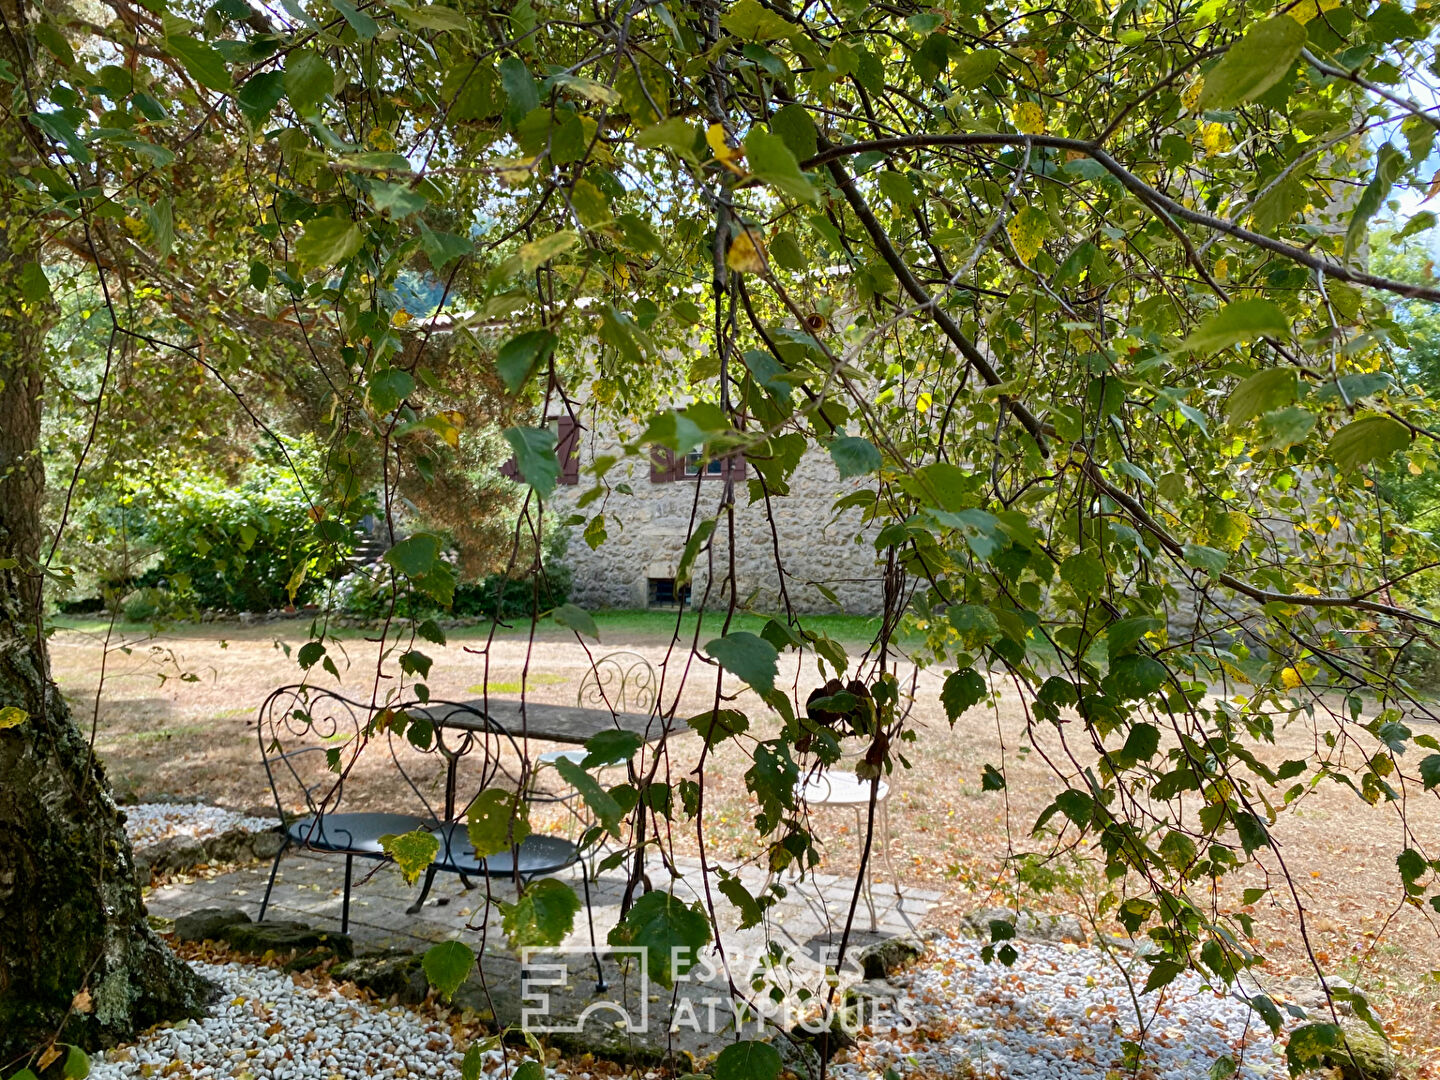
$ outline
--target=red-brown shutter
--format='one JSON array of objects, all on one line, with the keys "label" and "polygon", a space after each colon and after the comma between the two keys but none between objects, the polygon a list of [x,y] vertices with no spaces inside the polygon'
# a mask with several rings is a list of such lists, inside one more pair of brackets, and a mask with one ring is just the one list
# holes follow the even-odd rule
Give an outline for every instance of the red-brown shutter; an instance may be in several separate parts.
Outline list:
[{"label": "red-brown shutter", "polygon": [[580,461],[579,456],[580,428],[574,419],[568,416],[564,416],[558,419],[557,444],[557,456],[560,466],[559,484],[574,485],[579,483]]},{"label": "red-brown shutter", "polygon": [[747,469],[744,454],[738,451],[727,459],[726,467],[728,476],[732,479],[737,481],[745,479]]},{"label": "red-brown shutter", "polygon": [[[675,480],[677,472],[676,455],[667,449],[660,447],[651,447],[650,479],[652,483],[666,483]],[[678,471],[684,471],[681,465]]]}]

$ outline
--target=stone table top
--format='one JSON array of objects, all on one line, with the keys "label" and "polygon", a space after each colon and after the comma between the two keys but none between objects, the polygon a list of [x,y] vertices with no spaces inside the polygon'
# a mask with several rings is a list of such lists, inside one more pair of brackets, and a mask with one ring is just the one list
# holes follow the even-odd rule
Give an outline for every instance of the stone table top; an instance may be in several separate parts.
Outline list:
[{"label": "stone table top", "polygon": [[[647,742],[658,741],[667,734],[666,719],[638,713],[613,713],[609,710],[534,702],[523,703],[517,700],[492,697],[487,700],[478,698],[455,703],[462,710],[446,714],[440,705],[428,710],[412,707],[405,709],[410,715],[423,715],[443,726],[459,729],[479,730],[484,724],[476,714],[486,715],[505,729],[510,735],[567,744],[582,745],[595,735],[608,730],[625,730],[639,735]],[[668,734],[688,734],[692,730],[681,721],[669,720]]]}]

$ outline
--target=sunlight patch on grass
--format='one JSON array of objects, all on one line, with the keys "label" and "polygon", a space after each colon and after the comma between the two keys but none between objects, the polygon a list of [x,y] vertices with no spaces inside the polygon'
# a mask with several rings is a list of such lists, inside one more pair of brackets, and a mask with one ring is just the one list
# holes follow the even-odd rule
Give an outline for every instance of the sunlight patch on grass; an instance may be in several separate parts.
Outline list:
[{"label": "sunlight patch on grass", "polygon": [[[568,677],[545,673],[536,673],[528,676],[526,682],[527,687],[563,684],[569,681]],[[518,680],[500,682],[491,682],[488,687],[488,693],[521,693],[523,684]],[[475,684],[466,688],[468,692],[479,695],[484,695],[487,691],[486,684]]]}]

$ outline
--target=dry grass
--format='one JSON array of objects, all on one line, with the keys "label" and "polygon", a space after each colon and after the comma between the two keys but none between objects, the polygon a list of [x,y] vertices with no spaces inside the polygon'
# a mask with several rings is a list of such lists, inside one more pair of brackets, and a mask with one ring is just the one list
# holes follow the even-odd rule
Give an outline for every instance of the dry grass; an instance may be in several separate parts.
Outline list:
[{"label": "dry grass", "polygon": [[[1336,783],[1309,792],[1275,827],[1286,867],[1305,909],[1304,931],[1275,862],[1236,876],[1219,902],[1232,904],[1243,886],[1276,886],[1255,909],[1255,946],[1269,957],[1267,970],[1286,975],[1310,971],[1306,941],[1328,973],[1345,975],[1371,994],[1413,1076],[1440,1076],[1440,938],[1433,912],[1405,904],[1394,857],[1405,844],[1440,852],[1440,808],[1431,796],[1408,801],[1404,827],[1394,807],[1370,807]],[[110,655],[96,726],[96,744],[119,793],[144,799],[162,795],[200,797],[239,810],[265,810],[271,803],[257,751],[254,711],[269,689],[295,680],[300,672],[281,646],[301,644],[303,626],[282,624],[258,628],[204,627],[173,633]],[[1025,714],[1011,691],[990,714],[975,709],[952,731],[939,708],[937,678],[923,674],[913,720],[919,739],[904,750],[914,767],[896,777],[891,812],[898,869],[905,882],[944,891],[932,920],[944,926],[965,911],[1001,900],[993,886],[1008,852],[1029,850],[1028,826],[1052,798],[1057,783],[1038,754],[1021,752]],[[704,840],[715,858],[731,861],[758,858],[742,753],[732,746],[713,754],[704,763],[707,787]],[[466,699],[477,685],[518,684],[526,650],[524,639],[506,638],[488,648],[473,640],[435,649],[432,696]],[[97,638],[63,631],[53,639],[54,672],[85,724],[91,720],[102,652]],[[532,700],[571,704],[589,661],[573,640],[539,641],[530,667]],[[855,817],[837,810],[816,818],[815,827],[827,844],[827,870],[842,871],[858,862]],[[363,760],[347,799],[387,809],[403,794],[385,760]],[[357,640],[347,644],[351,666],[341,672],[347,693],[368,698],[375,686],[375,645]],[[1281,727],[1268,761],[1315,754],[1318,733],[1304,723]],[[715,699],[714,669],[692,665],[678,714],[702,711]],[[673,744],[666,769],[673,782],[697,768],[700,743],[689,737]],[[667,659],[664,641],[606,641],[601,651],[633,647],[658,666]],[[981,793],[979,775],[986,762],[1004,764],[1009,787],[1002,793]],[[1097,893],[1085,889],[1032,902],[1038,907],[1084,909]],[[697,835],[693,827],[666,840],[680,854],[696,850]],[[813,666],[799,674],[792,664],[785,676],[806,690],[817,682]],[[666,668],[666,688],[676,684],[686,659],[681,649]]]}]

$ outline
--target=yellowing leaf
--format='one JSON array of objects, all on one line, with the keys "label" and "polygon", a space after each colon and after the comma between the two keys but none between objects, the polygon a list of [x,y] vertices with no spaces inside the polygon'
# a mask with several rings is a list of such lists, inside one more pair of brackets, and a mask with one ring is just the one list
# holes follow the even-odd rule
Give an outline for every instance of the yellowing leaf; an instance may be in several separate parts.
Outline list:
[{"label": "yellowing leaf", "polygon": [[1026,207],[1012,218],[1006,227],[1018,255],[1022,262],[1029,264],[1038,252],[1048,231],[1049,221],[1044,212],[1034,207]]},{"label": "yellowing leaf", "polygon": [[422,872],[427,869],[439,850],[439,838],[422,828],[409,833],[397,835],[392,834],[380,837],[381,848],[393,858],[407,884],[414,884]]},{"label": "yellowing leaf", "polygon": [[1291,17],[1302,23],[1306,23],[1319,16],[1323,12],[1336,9],[1341,6],[1341,0],[1302,0],[1287,12]]},{"label": "yellowing leaf", "polygon": [[412,320],[412,316],[409,312],[402,309],[395,312],[391,318],[391,324],[398,327],[403,326]]},{"label": "yellowing leaf", "polygon": [[712,123],[706,130],[706,140],[716,160],[723,166],[738,175],[744,171],[737,163],[743,155],[740,150],[729,145],[724,127],[718,123]]},{"label": "yellowing leaf", "polygon": [[1210,122],[1201,125],[1199,131],[1203,148],[1206,156],[1213,156],[1222,153],[1231,148],[1233,141],[1227,127],[1219,122]]},{"label": "yellowing leaf", "polygon": [[0,731],[18,726],[28,720],[29,716],[28,711],[12,706],[0,708]]},{"label": "yellowing leaf", "polygon": [[1181,96],[1181,102],[1184,109],[1188,112],[1195,112],[1204,86],[1203,76],[1192,82],[1183,92]]},{"label": "yellowing leaf", "polygon": [[732,270],[744,273],[764,273],[766,268],[765,256],[762,248],[758,245],[749,232],[743,232],[734,238],[726,257],[727,266]]},{"label": "yellowing leaf", "polygon": [[1036,102],[1021,102],[1014,105],[1011,112],[1012,121],[1019,132],[1030,134],[1044,134],[1046,125],[1044,113],[1042,107]]},{"label": "yellowing leaf", "polygon": [[1293,689],[1301,685],[1303,680],[1296,668],[1286,666],[1281,673],[1281,680],[1282,684],[1285,689]]}]

